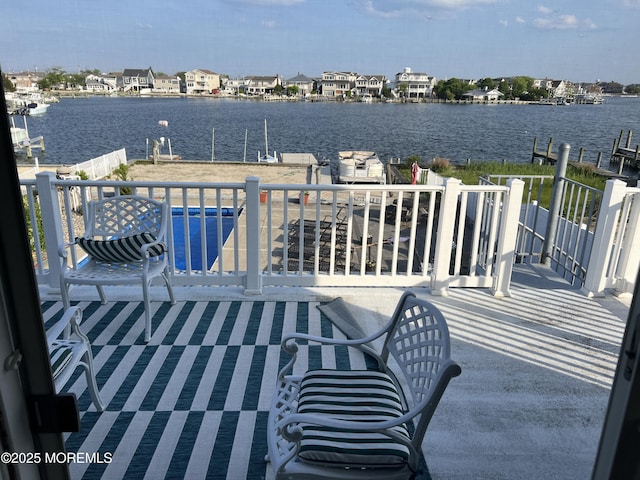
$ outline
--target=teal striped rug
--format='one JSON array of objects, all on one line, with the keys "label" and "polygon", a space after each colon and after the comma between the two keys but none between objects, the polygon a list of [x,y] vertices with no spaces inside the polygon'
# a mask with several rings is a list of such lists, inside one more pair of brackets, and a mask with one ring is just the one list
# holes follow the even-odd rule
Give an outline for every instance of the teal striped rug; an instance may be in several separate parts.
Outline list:
[{"label": "teal striped rug", "polygon": [[[98,413],[92,405],[81,370],[67,383],[65,390],[76,393],[81,414],[81,431],[66,436],[67,452],[101,455],[102,462],[70,464],[73,479],[119,479],[123,478],[174,479],[262,479],[272,477],[270,465],[265,462],[267,417],[278,371],[290,358],[280,350],[280,340],[283,332],[295,331],[331,337],[345,338],[317,308],[318,302],[213,301],[209,302],[185,301],[172,306],[167,302],[154,302],[153,333],[151,342],[144,344],[143,305],[137,302],[83,303],[83,329],[92,342],[97,383],[106,407],[106,412]],[[361,354],[341,348],[302,344],[299,354],[300,373],[308,368],[366,368],[369,363]],[[61,317],[63,305],[59,302],[46,302],[41,305],[47,325]],[[430,478],[425,464],[420,479]]]}]

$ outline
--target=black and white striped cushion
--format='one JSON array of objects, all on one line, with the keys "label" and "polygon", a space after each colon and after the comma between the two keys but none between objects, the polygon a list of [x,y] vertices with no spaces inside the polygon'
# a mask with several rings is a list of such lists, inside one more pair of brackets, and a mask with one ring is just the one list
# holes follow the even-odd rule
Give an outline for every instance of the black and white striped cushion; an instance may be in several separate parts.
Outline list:
[{"label": "black and white striped cushion", "polygon": [[[142,245],[157,241],[155,236],[150,233],[144,233],[138,234],[111,240],[96,240],[79,237],[75,239],[76,243],[90,256],[99,261],[111,263],[121,263],[141,260],[143,256],[141,249]],[[150,256],[152,257],[161,255],[166,252],[166,245],[163,243],[159,243],[148,250]]]},{"label": "black and white striped cushion", "polygon": [[71,346],[65,343],[53,343],[50,347],[49,353],[53,378],[55,379],[59,376],[69,363],[72,360],[73,354]]},{"label": "black and white striped cushion", "polygon": [[[401,402],[394,384],[389,376],[381,372],[366,370],[358,371],[312,370],[304,374],[299,397],[298,412],[330,417],[337,419],[365,422],[389,420],[400,417],[403,413]],[[299,455],[303,460],[344,467],[383,466],[395,466],[405,463],[410,455],[407,447],[383,434],[367,432],[354,432],[305,424]],[[404,424],[393,429],[397,434],[409,439],[409,432]]]}]

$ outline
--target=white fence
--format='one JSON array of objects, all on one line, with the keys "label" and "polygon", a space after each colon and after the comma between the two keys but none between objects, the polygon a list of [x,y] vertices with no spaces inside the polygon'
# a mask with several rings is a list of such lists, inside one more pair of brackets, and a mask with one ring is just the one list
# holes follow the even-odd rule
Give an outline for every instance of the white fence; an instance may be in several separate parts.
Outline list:
[{"label": "white fence", "polygon": [[[174,217],[170,225],[169,245],[172,279],[175,285],[243,285],[248,292],[260,292],[264,286],[429,286],[435,294],[446,294],[449,287],[488,287],[496,295],[508,295],[522,192],[522,182],[514,179],[503,186],[465,186],[450,178],[442,185],[289,185],[261,184],[258,178],[250,177],[238,184],[210,183],[57,180],[52,173],[42,173],[33,181],[24,181],[31,218],[35,218],[37,188],[46,248],[41,245],[38,225],[32,222],[35,264],[39,283],[55,289],[59,286],[58,244],[83,234],[83,216],[91,199],[130,192],[164,199],[173,208],[194,212],[194,218]],[[74,251],[71,258],[74,265],[81,261],[81,252]],[[467,214],[467,204],[474,204],[473,212]],[[211,211],[211,222],[202,212]],[[207,259],[203,267],[197,262]]]},{"label": "white fence", "polygon": [[[93,180],[107,177],[121,164],[127,164],[127,160],[126,149],[123,148],[84,162],[69,166],[67,167],[71,170],[71,175],[76,175],[81,171],[86,173],[88,178]],[[36,157],[34,167],[29,169],[22,169],[20,172],[20,179],[33,178],[42,170]]]}]

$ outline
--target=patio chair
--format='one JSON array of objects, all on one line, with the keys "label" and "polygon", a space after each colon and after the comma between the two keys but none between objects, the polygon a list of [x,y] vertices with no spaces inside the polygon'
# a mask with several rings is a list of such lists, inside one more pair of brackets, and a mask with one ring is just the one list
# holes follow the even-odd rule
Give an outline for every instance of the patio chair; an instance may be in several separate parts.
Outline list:
[{"label": "patio chair", "polygon": [[[168,291],[171,304],[176,304],[168,273],[168,254],[166,244],[167,225],[170,218],[167,204],[150,198],[132,195],[123,195],[89,202],[86,230],[83,237],[76,238],[74,243],[61,246],[60,253],[62,260],[61,284],[63,301],[66,308],[70,307],[69,288],[70,284],[96,285],[102,304],[107,302],[102,286],[107,285],[124,285],[142,283],[145,318],[145,343],[151,339],[151,313],[149,288],[152,280],[159,275],[163,279]],[[75,270],[68,265],[68,248],[76,244],[88,254],[88,260],[79,263]]]},{"label": "patio chair", "polygon": [[[293,357],[280,372],[269,415],[267,431],[268,455],[277,479],[410,479],[418,472],[425,432],[435,410],[451,378],[461,374],[460,366],[450,359],[450,345],[448,329],[444,317],[434,305],[418,299],[411,293],[404,293],[390,321],[382,330],[365,338],[353,340],[332,339],[294,333],[284,336],[281,345]],[[302,375],[293,375],[298,347],[297,341],[355,348],[373,357],[378,369],[345,371],[326,369],[310,370]],[[382,351],[378,354],[369,344],[379,339],[384,340]]]},{"label": "patio chair", "polygon": [[63,315],[47,332],[47,341],[51,363],[51,368],[55,386],[58,393],[69,380],[77,367],[81,366],[85,372],[87,387],[93,403],[98,411],[102,412],[104,408],[97,386],[93,369],[93,357],[90,343],[88,338],[81,330],[79,326],[82,319],[82,310],[76,306],[65,310]]}]

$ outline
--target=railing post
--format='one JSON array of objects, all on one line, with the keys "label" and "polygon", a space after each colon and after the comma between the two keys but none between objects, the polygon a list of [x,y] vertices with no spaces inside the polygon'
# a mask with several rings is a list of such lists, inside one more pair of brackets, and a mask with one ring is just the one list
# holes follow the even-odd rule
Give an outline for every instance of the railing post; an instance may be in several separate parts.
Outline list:
[{"label": "railing post", "polygon": [[599,211],[593,240],[593,244],[589,258],[585,279],[582,289],[587,296],[603,296],[607,280],[607,269],[610,261],[611,251],[615,236],[627,184],[619,180],[607,180]]},{"label": "railing post", "polygon": [[64,238],[62,228],[62,221],[57,187],[52,182],[56,177],[53,172],[43,172],[36,174],[36,183],[40,204],[42,223],[49,269],[48,282],[52,293],[60,292],[61,261],[58,251],[60,245],[64,242]]},{"label": "railing post", "polygon": [[494,275],[492,291],[493,295],[497,297],[511,296],[509,289],[512,275],[518,232],[518,227],[524,188],[524,182],[519,179],[511,179],[507,181],[508,191],[503,202],[502,212],[494,270]]},{"label": "railing post", "polygon": [[247,266],[245,284],[245,294],[262,294],[262,278],[260,256],[260,204],[259,200],[260,186],[260,181],[259,177],[251,176],[246,178],[245,190],[246,196],[246,256]]},{"label": "railing post", "polygon": [[553,250],[562,204],[562,194],[564,187],[564,180],[568,163],[570,144],[564,143],[559,146],[559,153],[555,171],[553,191],[552,190],[551,202],[545,236],[543,245],[541,262],[550,267],[553,254]]},{"label": "railing post", "polygon": [[619,260],[620,270],[616,272],[619,281],[615,288],[616,292],[621,293],[632,293],[637,279],[640,262],[640,194],[636,193],[627,197],[626,201],[632,201],[631,212],[630,210],[620,261]]},{"label": "railing post", "polygon": [[[436,244],[434,255],[434,262],[431,280],[431,294],[447,296],[450,276],[450,272],[449,274],[456,219],[456,214],[461,181],[451,177],[444,182],[445,187],[440,206]],[[460,212],[463,216],[466,212]]]}]

